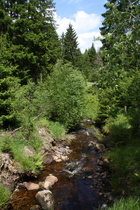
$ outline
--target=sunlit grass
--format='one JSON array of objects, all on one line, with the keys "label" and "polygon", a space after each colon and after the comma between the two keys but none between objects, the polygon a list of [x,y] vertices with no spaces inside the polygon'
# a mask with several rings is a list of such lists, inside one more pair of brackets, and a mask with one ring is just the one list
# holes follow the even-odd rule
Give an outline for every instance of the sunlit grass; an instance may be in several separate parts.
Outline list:
[{"label": "sunlit grass", "polygon": [[126,199],[122,198],[123,199],[117,200],[115,201],[112,207],[109,207],[108,210],[140,210],[140,200],[137,198],[130,198]]},{"label": "sunlit grass", "polygon": [[11,192],[0,183],[0,208],[1,210],[3,206],[7,203],[10,198],[11,194]]}]

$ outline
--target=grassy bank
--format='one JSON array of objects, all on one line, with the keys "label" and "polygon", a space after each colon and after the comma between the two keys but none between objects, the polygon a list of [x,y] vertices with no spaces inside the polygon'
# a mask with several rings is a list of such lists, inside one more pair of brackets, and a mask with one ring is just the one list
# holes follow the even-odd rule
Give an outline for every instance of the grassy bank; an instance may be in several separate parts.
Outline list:
[{"label": "grassy bank", "polygon": [[140,209],[140,204],[138,198],[140,194],[140,167],[139,163],[140,159],[140,149],[139,132],[134,132],[133,125],[130,118],[125,115],[119,115],[115,118],[111,118],[107,120],[103,131],[107,133],[106,140],[107,144],[109,148],[108,152],[104,153],[106,158],[110,159],[110,171],[111,171],[109,183],[110,189],[113,193],[115,198],[119,198],[115,202],[113,206],[108,209],[112,210],[123,210],[130,209],[135,210]]}]

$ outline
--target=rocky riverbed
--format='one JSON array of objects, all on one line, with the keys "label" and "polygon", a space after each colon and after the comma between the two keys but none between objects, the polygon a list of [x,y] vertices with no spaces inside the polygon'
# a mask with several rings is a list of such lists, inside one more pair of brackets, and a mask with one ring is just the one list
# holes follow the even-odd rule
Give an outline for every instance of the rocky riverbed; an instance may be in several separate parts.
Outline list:
[{"label": "rocky riverbed", "polygon": [[[97,209],[100,205],[104,210],[108,204],[113,201],[113,197],[111,193],[107,191],[108,169],[109,161],[102,156],[106,150],[106,147],[94,137],[94,130],[88,128],[80,130],[75,134],[68,137],[72,141],[70,145],[65,139],[61,140],[56,144],[48,132],[43,127],[39,132],[43,140],[43,146],[41,149],[40,154],[44,154],[47,152],[43,159],[43,164],[44,166],[40,173],[36,178],[27,174],[26,176],[22,174],[16,169],[13,166],[12,160],[8,154],[0,154],[1,160],[1,170],[0,181],[2,182],[12,190],[14,189],[12,198],[8,208],[15,210],[17,209],[24,210],[26,205],[26,210],[35,209],[61,209],[87,209],[87,204],[89,209]],[[30,156],[33,152],[32,148],[25,147],[25,152]]]}]

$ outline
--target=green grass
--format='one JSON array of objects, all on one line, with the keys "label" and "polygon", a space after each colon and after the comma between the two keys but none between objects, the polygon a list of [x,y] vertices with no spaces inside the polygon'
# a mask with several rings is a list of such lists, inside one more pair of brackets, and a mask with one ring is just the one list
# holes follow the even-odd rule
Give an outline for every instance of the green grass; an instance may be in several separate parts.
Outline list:
[{"label": "green grass", "polygon": [[110,182],[111,188],[116,195],[124,193],[127,195],[138,196],[140,193],[140,164],[139,166],[140,158],[140,142],[138,137],[134,137],[129,121],[129,119],[124,115],[118,115],[116,118],[112,119],[108,119],[107,123],[104,127],[106,131],[108,131],[107,141],[106,141],[110,147],[110,151],[105,154],[105,158],[106,157],[111,160],[110,163],[110,168],[112,172],[111,175]]},{"label": "green grass", "polygon": [[11,194],[11,192],[0,183],[0,208],[1,208],[5,205],[6,205],[10,198]]},{"label": "green grass", "polygon": [[64,125],[58,122],[54,122],[49,120],[47,120],[43,118],[41,119],[36,122],[36,126],[40,128],[43,127],[51,133],[52,137],[56,140],[62,138],[67,136],[65,135],[67,131]]},{"label": "green grass", "polygon": [[66,130],[64,126],[58,122],[49,121],[48,130],[52,133],[52,137],[56,140],[61,138],[66,137],[65,133],[66,135]]},{"label": "green grass", "polygon": [[[38,172],[38,168],[41,168],[42,164],[42,161],[43,157],[39,155],[39,150],[42,145],[42,142],[36,132],[33,132],[31,136],[30,135],[30,140],[26,140],[24,137],[24,132],[18,131],[14,137],[13,137],[9,134],[6,135],[1,137],[0,144],[0,151],[5,153],[9,153],[15,162],[20,164],[17,164],[20,170],[24,171],[22,172],[29,171],[30,171],[34,173]],[[26,156],[23,151],[25,146],[30,146],[34,149],[35,153],[31,156],[30,157]]]},{"label": "green grass", "polygon": [[117,200],[115,201],[112,207],[109,207],[108,210],[140,210],[140,200],[137,198],[130,198],[126,199],[122,198],[123,199]]},{"label": "green grass", "polygon": [[131,126],[129,122],[129,118],[126,116],[122,114],[120,114],[115,117],[117,118],[108,118],[104,127],[103,128],[104,132],[108,133],[108,139],[112,144],[113,142],[113,146],[117,146],[123,144],[127,144],[129,141],[130,134],[131,128]]},{"label": "green grass", "polygon": [[105,154],[106,157],[111,159],[110,165],[113,172],[111,176],[111,178],[110,182],[111,186],[115,193],[116,192],[120,193],[123,191],[127,192],[129,189],[131,192],[136,190],[138,186],[138,184],[140,180],[140,168],[139,164],[140,154],[140,147],[137,146],[139,145],[128,145],[124,147],[120,147],[116,148]]}]

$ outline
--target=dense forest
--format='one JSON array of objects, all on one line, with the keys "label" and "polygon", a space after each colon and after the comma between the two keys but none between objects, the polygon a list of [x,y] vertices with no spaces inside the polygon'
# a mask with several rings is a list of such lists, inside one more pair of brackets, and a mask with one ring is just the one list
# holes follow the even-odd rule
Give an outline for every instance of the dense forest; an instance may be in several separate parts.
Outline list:
[{"label": "dense forest", "polygon": [[[0,5],[0,114],[0,125],[1,133],[8,131],[18,130],[16,137],[1,135],[0,146],[0,151],[10,153],[16,161],[22,161],[22,166],[24,171],[30,170],[35,171],[41,162],[38,154],[38,150],[41,145],[41,141],[38,137],[36,126],[46,126],[49,130],[57,129],[63,133],[71,131],[84,119],[89,119],[100,124],[109,148],[105,156],[110,159],[110,165],[112,172],[110,182],[111,189],[118,195],[125,197],[130,197],[135,202],[140,193],[140,167],[139,163],[140,159],[140,63],[139,55],[140,49],[140,19],[139,14],[140,8],[138,0],[108,0],[104,6],[107,11],[102,15],[104,19],[100,30],[102,35],[101,39],[103,46],[97,53],[93,45],[82,54],[78,45],[78,38],[76,32],[71,24],[68,25],[66,33],[59,37],[56,31],[56,23],[54,18],[55,4],[52,0],[22,0],[18,1],[10,0],[1,0]],[[25,144],[33,146],[36,151],[36,156],[32,160],[21,157],[21,150]],[[0,194],[4,191],[3,185],[0,185]],[[3,195],[3,200],[0,206],[1,207],[7,198]],[[36,161],[38,164],[30,164]],[[4,193],[8,196],[6,189]]]}]

